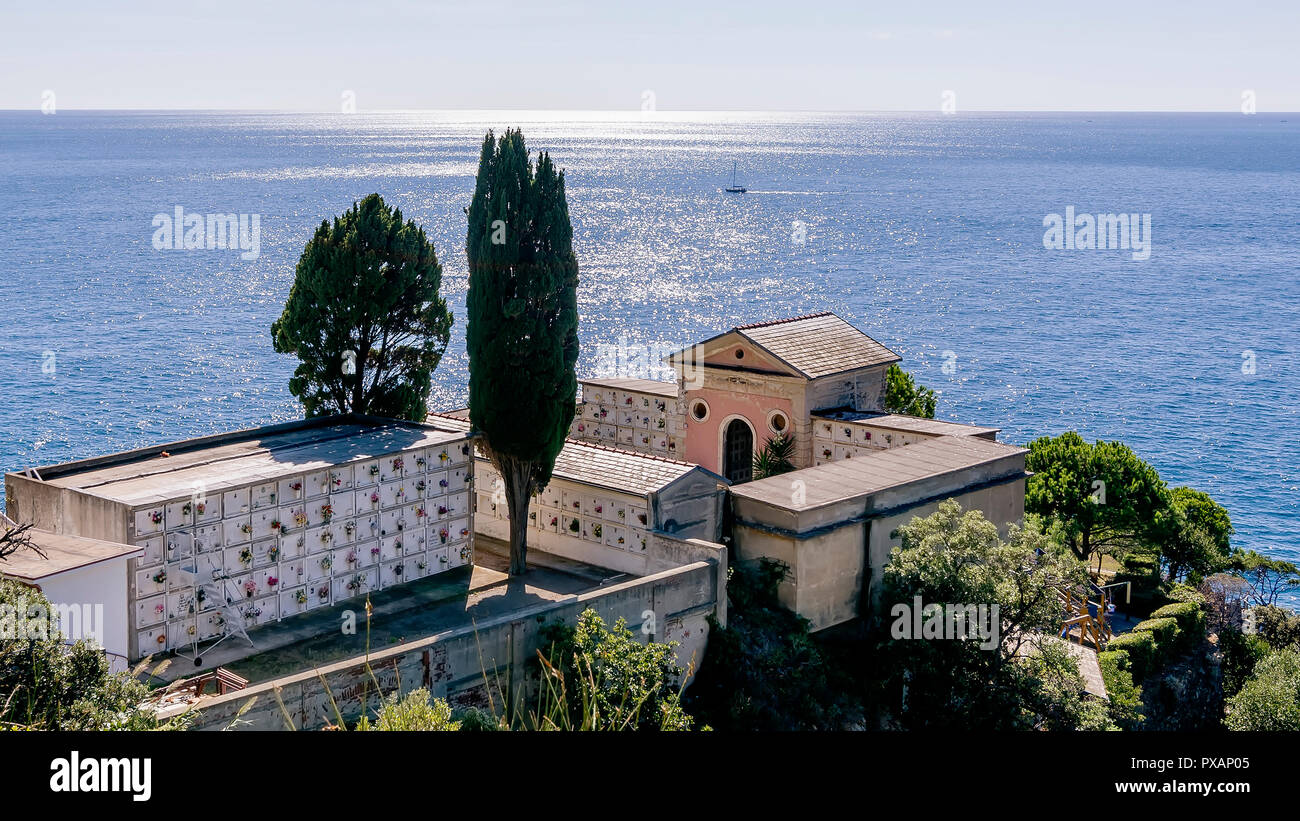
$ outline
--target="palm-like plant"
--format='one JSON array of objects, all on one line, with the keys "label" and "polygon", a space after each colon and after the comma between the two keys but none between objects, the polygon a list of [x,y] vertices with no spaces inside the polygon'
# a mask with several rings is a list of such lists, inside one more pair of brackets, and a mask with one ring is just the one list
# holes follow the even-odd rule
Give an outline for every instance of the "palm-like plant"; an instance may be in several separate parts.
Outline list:
[{"label": "palm-like plant", "polygon": [[768,438],[760,449],[756,453],[753,460],[753,476],[755,480],[790,472],[796,470],[796,466],[792,463],[792,458],[795,452],[796,443],[793,435],[777,434]]}]

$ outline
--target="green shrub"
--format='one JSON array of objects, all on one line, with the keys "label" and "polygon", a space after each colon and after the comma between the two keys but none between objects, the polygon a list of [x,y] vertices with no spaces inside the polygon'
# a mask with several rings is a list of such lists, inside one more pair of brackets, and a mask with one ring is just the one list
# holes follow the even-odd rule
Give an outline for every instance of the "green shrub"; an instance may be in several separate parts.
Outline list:
[{"label": "green shrub", "polygon": [[1228,729],[1238,731],[1294,732],[1300,729],[1300,653],[1288,649],[1273,653],[1258,664],[1254,675],[1228,703],[1228,711],[1224,722]]},{"label": "green shrub", "polygon": [[1206,596],[1195,588],[1189,585],[1183,584],[1176,584],[1167,595],[1171,602],[1180,603],[1192,603],[1203,607],[1207,601]]},{"label": "green shrub", "polygon": [[1221,665],[1224,695],[1229,698],[1237,694],[1252,675],[1258,663],[1268,656],[1270,648],[1267,642],[1259,636],[1245,634],[1237,630],[1223,630],[1218,635],[1218,645],[1222,655]]},{"label": "green shrub", "polygon": [[1155,671],[1159,664],[1155,636],[1150,632],[1135,632],[1118,635],[1107,643],[1106,651],[1124,650],[1128,655],[1134,682],[1141,682],[1151,673]]},{"label": "green shrub", "polygon": [[452,710],[444,699],[431,699],[428,689],[420,688],[409,693],[403,698],[394,692],[385,698],[374,721],[363,715],[355,728],[360,731],[455,731],[460,729],[460,723],[452,719]]},{"label": "green shrub", "polygon": [[1147,632],[1152,634],[1155,640],[1158,663],[1163,664],[1178,655],[1181,647],[1181,630],[1176,619],[1172,618],[1152,618],[1141,622],[1134,626],[1133,632]]},{"label": "green shrub", "polygon": [[1253,610],[1258,635],[1266,641],[1275,649],[1300,648],[1300,616],[1280,607],[1274,606],[1259,606]]},{"label": "green shrub", "polygon": [[1129,653],[1125,650],[1107,650],[1097,654],[1097,659],[1110,703],[1110,712],[1113,721],[1124,730],[1138,729],[1144,718],[1142,714],[1141,689],[1134,683]]},{"label": "green shrub", "polygon": [[1180,652],[1188,652],[1195,648],[1204,638],[1206,634],[1206,614],[1201,605],[1193,602],[1176,602],[1157,609],[1151,615],[1152,619],[1172,618],[1176,620],[1181,632],[1181,641]]}]

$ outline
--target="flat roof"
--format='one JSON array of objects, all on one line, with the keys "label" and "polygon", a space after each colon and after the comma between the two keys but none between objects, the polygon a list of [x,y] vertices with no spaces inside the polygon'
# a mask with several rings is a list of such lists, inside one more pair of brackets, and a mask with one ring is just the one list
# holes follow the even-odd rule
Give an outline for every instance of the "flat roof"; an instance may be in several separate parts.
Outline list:
[{"label": "flat roof", "polygon": [[444,422],[422,423],[362,416],[337,416],[267,426],[187,440],[37,469],[46,485],[77,489],[92,495],[134,505],[155,503],[188,495],[196,485],[209,492],[371,458],[384,454],[442,444],[464,438],[466,430]]},{"label": "flat roof", "polygon": [[45,558],[33,550],[21,549],[9,556],[0,566],[0,575],[12,577],[29,582],[36,582],[64,572],[116,559],[137,556],[143,553],[143,548],[118,543],[33,529],[27,532],[34,544],[45,554]]},{"label": "flat roof", "polygon": [[977,436],[983,434],[998,433],[1000,428],[978,426],[942,420],[929,419],[900,414],[888,414],[850,410],[829,410],[813,412],[812,417],[828,420],[865,423],[882,428],[940,436],[946,435],[957,436]]},{"label": "flat roof", "polygon": [[[567,438],[558,456],[552,473],[555,477],[597,487],[641,495],[660,490],[690,472],[699,470],[726,484],[726,479],[696,464],[636,451],[626,450]],[[469,430],[469,422],[446,413],[433,415],[451,425],[462,424],[465,430]]]},{"label": "flat roof", "polygon": [[652,394],[675,399],[678,395],[678,385],[674,382],[634,378],[591,378],[577,380],[582,385],[590,385],[620,390]]},{"label": "flat roof", "polygon": [[[1028,453],[1026,449],[978,438],[944,436],[928,441],[874,452],[731,487],[730,492],[734,495],[790,510],[806,510],[867,496],[883,490],[997,461],[1017,454]],[[796,478],[804,482],[803,503],[794,505],[791,482]]]}]

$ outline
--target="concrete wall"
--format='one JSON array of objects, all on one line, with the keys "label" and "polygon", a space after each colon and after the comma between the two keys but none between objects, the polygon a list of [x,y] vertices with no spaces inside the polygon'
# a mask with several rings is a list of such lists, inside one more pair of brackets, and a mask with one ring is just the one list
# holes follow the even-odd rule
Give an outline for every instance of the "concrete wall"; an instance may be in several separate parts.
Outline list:
[{"label": "concrete wall", "polygon": [[808,383],[807,392],[808,412],[845,406],[860,411],[880,411],[884,409],[885,376],[889,365],[882,365],[821,377]]},{"label": "concrete wall", "polygon": [[794,517],[786,510],[753,504],[737,505],[733,534],[736,561],[755,560],[766,557],[785,562],[790,568],[778,594],[781,602],[811,621],[815,631],[859,617],[864,581],[868,586],[866,594],[873,603],[880,592],[877,586],[891,550],[900,544],[895,532],[899,526],[934,512],[942,499],[953,498],[965,509],[979,509],[1006,534],[1008,525],[1022,520],[1024,508],[1024,475],[988,481],[975,470],[965,480],[970,490],[961,490],[961,482],[951,478],[885,492],[871,497],[868,503],[833,505]]},{"label": "concrete wall", "polygon": [[[435,697],[447,698],[454,706],[489,706],[490,700],[500,709],[505,693],[513,690],[525,706],[533,703],[531,690],[542,626],[557,619],[573,625],[581,613],[591,607],[610,625],[622,617],[635,634],[658,641],[678,641],[677,660],[684,670],[701,663],[708,633],[707,615],[714,612],[726,574],[725,565],[705,560],[555,602],[543,604],[472,626],[372,653],[368,659],[356,658],[325,666],[318,670],[278,679],[222,696],[207,696],[196,704],[195,729],[224,729],[231,725],[240,709],[252,699],[256,700],[240,718],[239,729],[287,730],[276,691],[296,729],[317,729],[335,720],[330,694],[346,719],[352,721],[366,708],[373,709],[379,698],[374,678],[384,695],[427,687]],[[674,545],[672,549],[686,551],[707,549],[699,546]]]},{"label": "concrete wall", "polygon": [[[70,640],[91,637],[91,631],[109,654],[109,658],[115,670],[124,670],[129,652],[128,642],[127,557],[121,557],[58,574],[40,580],[39,587],[52,604],[81,608],[80,629],[70,623],[74,617],[65,618],[62,628],[63,635]],[[86,615],[99,621],[93,624],[87,623]]]}]

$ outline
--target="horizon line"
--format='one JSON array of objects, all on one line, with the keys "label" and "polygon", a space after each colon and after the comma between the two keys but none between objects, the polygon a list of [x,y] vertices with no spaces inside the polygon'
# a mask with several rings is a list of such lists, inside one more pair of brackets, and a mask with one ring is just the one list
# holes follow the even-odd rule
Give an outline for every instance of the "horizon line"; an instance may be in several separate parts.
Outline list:
[{"label": "horizon line", "polygon": [[[1004,108],[971,108],[948,112],[933,108],[915,109],[734,109],[694,108],[658,109],[651,111],[623,108],[538,108],[516,107],[486,108],[375,108],[344,112],[334,109],[282,108],[269,107],[221,108],[179,106],[159,108],[118,107],[96,108],[60,106],[57,111],[88,113],[114,112],[127,113],[185,112],[192,113],[267,113],[356,115],[361,114],[480,113],[486,112],[616,114],[636,115],[645,119],[654,119],[656,115],[700,114],[930,114],[947,117],[969,114],[1228,114],[1256,117],[1260,114],[1300,114],[1300,110],[1259,110],[1248,116],[1236,109],[1155,109],[1121,108],[1113,109],[1067,108],[1059,109],[1037,108],[1016,109]],[[22,112],[44,114],[40,107],[0,107],[0,112]]]}]

